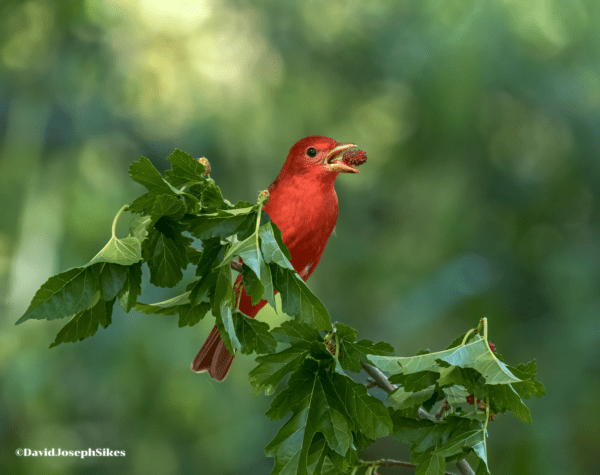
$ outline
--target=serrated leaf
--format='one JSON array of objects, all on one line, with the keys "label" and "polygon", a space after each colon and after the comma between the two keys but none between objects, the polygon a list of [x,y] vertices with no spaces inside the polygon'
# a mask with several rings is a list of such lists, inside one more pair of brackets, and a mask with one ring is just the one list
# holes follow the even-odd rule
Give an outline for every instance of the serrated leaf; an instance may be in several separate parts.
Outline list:
[{"label": "serrated leaf", "polygon": [[353,423],[338,398],[333,387],[326,374],[314,360],[307,359],[299,370],[293,373],[288,382],[287,388],[275,397],[267,414],[271,418],[278,419],[291,410],[292,416],[284,425],[275,437],[266,447],[267,454],[275,458],[275,465],[272,474],[287,474],[308,475],[308,454],[311,443],[316,433],[323,433],[330,448],[341,455],[345,455],[351,444]]},{"label": "serrated leaf", "polygon": [[147,229],[151,222],[152,218],[147,215],[139,216],[141,215],[135,215],[130,224],[129,232],[129,236],[138,239],[142,243],[146,238],[148,234]]},{"label": "serrated leaf", "polygon": [[144,157],[140,157],[140,160],[132,163],[129,169],[129,174],[132,179],[146,187],[149,192],[135,200],[129,207],[130,211],[148,214],[152,208],[155,198],[162,194],[167,194],[178,195],[179,191],[166,182],[159,171],[153,165],[150,160]]},{"label": "serrated leaf", "polygon": [[200,320],[204,318],[206,314],[210,312],[211,306],[209,302],[203,302],[195,306],[189,305],[182,305],[178,310],[179,316],[178,325],[180,328],[186,326],[192,326],[200,322]]},{"label": "serrated leaf", "polygon": [[423,371],[437,371],[440,365],[435,361],[453,353],[456,349],[452,349],[434,353],[423,354],[411,357],[391,357],[375,355],[367,355],[369,360],[380,369],[391,374],[398,374],[402,373],[407,374]]},{"label": "serrated leaf", "polygon": [[478,467],[477,474],[480,475],[489,475],[489,469],[487,461],[487,451],[485,443],[482,441],[472,446],[473,451],[477,456],[480,460],[480,463]]},{"label": "serrated leaf", "polygon": [[313,349],[312,353],[315,353],[314,349],[318,348],[333,356],[327,349],[324,343],[324,339],[316,328],[305,323],[291,320],[289,320],[282,323],[280,327],[275,328],[271,332],[276,340],[283,343],[287,343],[299,348]]},{"label": "serrated leaf", "polygon": [[332,382],[340,399],[344,404],[347,411],[359,430],[367,437],[371,439],[377,439],[389,435],[393,429],[393,424],[391,420],[387,409],[380,400],[375,397],[369,395],[365,386],[355,382],[349,377],[334,373],[332,376]]},{"label": "serrated leaf", "polygon": [[190,246],[189,245],[186,249],[186,254],[188,262],[192,264],[197,266],[200,263],[202,255],[202,251]]},{"label": "serrated leaf", "polygon": [[[401,442],[406,443],[412,443],[411,449],[413,453],[421,453],[434,448],[436,455],[447,456],[456,453],[452,447],[458,447],[459,453],[466,445],[464,440],[469,440],[470,435],[475,432],[483,433],[479,426],[479,421],[461,418],[454,416],[449,416],[444,420],[434,422],[426,419],[422,420],[413,419],[404,417],[398,413],[393,413],[392,418],[394,426],[394,431],[393,436]],[[444,455],[444,452],[437,452],[441,447],[450,454]],[[467,434],[466,438],[463,434]]]},{"label": "serrated leaf", "polygon": [[179,188],[200,182],[203,183],[207,180],[202,176],[206,172],[205,167],[190,155],[176,148],[173,153],[166,158],[171,164],[172,169],[165,172],[166,180],[174,187]]},{"label": "serrated leaf", "polygon": [[279,266],[294,270],[293,266],[290,262],[291,256],[283,243],[281,233],[274,223],[271,221],[259,228],[259,234],[261,241],[261,250],[264,256],[265,262],[277,264]]},{"label": "serrated leaf", "polygon": [[203,189],[201,201],[202,207],[208,209],[220,209],[229,208],[230,206],[223,198],[220,188],[216,185],[212,179],[208,179],[206,184]]},{"label": "serrated leaf", "polygon": [[242,346],[236,334],[232,313],[232,307],[234,304],[234,294],[230,279],[231,270],[226,267],[222,267],[218,275],[214,294],[211,303],[212,312],[215,317],[218,330],[221,337],[228,351],[233,355],[236,350],[240,350]]},{"label": "serrated leaf", "polygon": [[435,386],[430,387],[416,392],[411,391],[407,391],[402,387],[400,387],[391,393],[388,394],[387,400],[391,407],[398,410],[401,410],[420,406],[432,396],[435,391]]},{"label": "serrated leaf", "polygon": [[[247,230],[255,221],[255,211],[251,209],[250,214],[244,213],[233,214],[230,212],[221,211],[209,214],[203,214],[199,216],[189,217],[184,218],[182,222],[186,223],[189,227],[189,232],[195,237],[203,240],[218,237],[224,238]],[[229,210],[232,211],[241,211],[239,210]]]},{"label": "serrated leaf", "polygon": [[483,375],[488,385],[507,384],[522,381],[513,375],[505,364],[498,360],[490,350],[485,340],[479,340],[453,350],[451,354],[438,357],[443,361],[455,366],[474,369]]},{"label": "serrated leaf", "polygon": [[251,304],[255,305],[259,303],[265,291],[265,287],[261,281],[248,266],[242,265],[242,275],[245,292],[251,296]]},{"label": "serrated leaf", "polygon": [[161,287],[174,287],[183,277],[182,269],[186,268],[188,263],[187,258],[186,249],[194,240],[181,234],[185,228],[180,224],[163,216],[157,223],[147,239],[144,249],[144,255],[151,273],[150,278],[150,282],[155,285]]},{"label": "serrated leaf", "polygon": [[530,423],[532,422],[531,413],[511,384],[503,384],[501,385],[492,385],[488,388],[490,400],[490,406],[493,411],[497,413],[503,413],[507,411],[511,411],[522,421]]},{"label": "serrated leaf", "polygon": [[48,279],[35,294],[29,307],[25,313],[15,324],[19,324],[30,319],[45,319],[50,320],[60,318],[71,317],[86,309],[100,290],[98,271],[101,264],[97,264],[89,267],[78,267],[66,271]]},{"label": "serrated leaf", "polygon": [[232,259],[237,256],[241,257],[245,265],[251,268],[255,275],[260,279],[260,275],[261,267],[260,263],[263,259],[259,249],[258,234],[253,234],[245,240],[237,243],[231,246],[223,258],[221,266],[229,265]]},{"label": "serrated leaf", "polygon": [[216,267],[218,258],[223,248],[219,238],[216,238],[203,241],[202,255],[196,269],[196,275],[200,275],[200,279],[189,286],[190,294],[190,300],[193,304],[197,304],[208,298],[209,293],[211,289],[216,283],[217,278],[220,270]]},{"label": "serrated leaf", "polygon": [[296,272],[283,267],[277,267],[277,271],[273,275],[274,286],[281,294],[282,308],[285,313],[319,329],[328,331],[332,329],[329,313],[322,303],[310,290]]},{"label": "serrated leaf", "polygon": [[137,297],[141,294],[142,268],[141,270],[142,264],[138,263],[127,267],[128,276],[122,288],[118,294],[118,301],[120,306],[128,313],[135,305],[137,301]]},{"label": "serrated leaf", "polygon": [[136,238],[132,237],[128,237],[121,239],[116,238],[116,236],[112,236],[108,242],[104,247],[86,266],[90,266],[97,263],[106,262],[128,266],[136,263],[142,261],[141,246],[140,241]]},{"label": "serrated leaf", "polygon": [[508,366],[508,369],[518,378],[522,380],[522,382],[511,384],[521,398],[528,399],[533,396],[540,397],[546,394],[545,386],[540,382],[535,380],[536,371],[537,371],[535,360],[533,360],[526,364],[521,364],[516,368]]},{"label": "serrated leaf", "polygon": [[296,369],[311,352],[307,349],[295,347],[291,347],[277,353],[258,357],[256,361],[259,365],[249,373],[250,378],[250,382],[255,392],[265,391],[265,395],[272,395],[277,386],[285,376]]},{"label": "serrated leaf", "polygon": [[151,217],[151,221],[147,227],[153,227],[161,217],[166,216],[175,221],[179,221],[185,213],[185,208],[183,203],[177,196],[164,194],[157,197],[152,208]]},{"label": "serrated leaf", "polygon": [[80,341],[86,338],[94,335],[97,331],[100,324],[104,328],[110,326],[113,306],[115,302],[115,298],[105,301],[101,299],[91,308],[82,311],[75,315],[58,333],[54,342],[50,345],[50,349],[62,343]]},{"label": "serrated leaf", "polygon": [[172,298],[165,301],[153,304],[146,304],[139,302],[135,305],[136,310],[142,313],[149,314],[172,315],[179,314],[178,327],[188,326],[192,326],[198,323],[210,310],[211,305],[207,302],[203,302],[198,305],[192,306],[189,299],[190,291]]},{"label": "serrated leaf", "polygon": [[453,406],[467,404],[466,397],[470,394],[464,387],[455,385],[442,389],[445,395],[448,403]]},{"label": "serrated leaf", "polygon": [[342,367],[350,371],[357,372],[361,372],[361,361],[366,363],[369,361],[367,355],[371,354],[376,355],[392,355],[394,351],[393,347],[387,343],[381,342],[375,344],[369,340],[363,340],[356,342],[357,331],[351,327],[339,322],[336,326],[336,338],[338,342],[340,352],[339,361]]},{"label": "serrated leaf", "polygon": [[184,203],[185,207],[185,214],[196,214],[201,211],[201,206],[200,201],[197,197],[190,193],[186,192],[180,195],[180,196]]},{"label": "serrated leaf", "polygon": [[129,266],[125,266],[109,263],[103,263],[99,268],[101,296],[103,300],[107,301],[112,299],[117,296],[117,294],[121,292],[128,278],[129,272]]},{"label": "serrated leaf", "polygon": [[276,350],[277,343],[269,331],[269,324],[259,321],[244,315],[240,312],[234,312],[233,316],[235,332],[241,344],[243,354],[250,354],[255,351],[258,354],[272,353]]},{"label": "serrated leaf", "polygon": [[444,475],[445,473],[446,462],[444,457],[437,455],[431,454],[426,460],[418,465],[415,474],[418,475]]},{"label": "serrated leaf", "polygon": [[139,161],[136,161],[131,164],[129,170],[129,174],[132,179],[146,187],[149,192],[161,194],[169,194],[173,193],[177,194],[177,190],[174,190],[174,188],[166,182],[161,174],[154,166],[148,158],[142,156]]},{"label": "serrated leaf", "polygon": [[449,457],[453,455],[462,453],[464,449],[473,447],[473,446],[483,442],[484,434],[482,429],[478,428],[456,434],[459,431],[455,431],[450,439],[445,443],[438,446],[433,453],[443,457]]}]

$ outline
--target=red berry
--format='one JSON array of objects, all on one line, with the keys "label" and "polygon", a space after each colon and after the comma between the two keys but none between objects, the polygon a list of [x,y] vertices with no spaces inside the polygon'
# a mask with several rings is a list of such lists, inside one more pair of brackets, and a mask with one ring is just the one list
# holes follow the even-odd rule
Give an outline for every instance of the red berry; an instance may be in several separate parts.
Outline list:
[{"label": "red berry", "polygon": [[466,399],[467,403],[472,405],[473,403],[474,405],[474,394],[472,394],[466,397]]},{"label": "red berry", "polygon": [[495,344],[494,344],[490,342],[488,342],[488,344],[490,348],[490,350],[494,353],[496,352],[496,348]]},{"label": "red berry", "polygon": [[343,155],[343,162],[349,165],[354,166],[359,166],[366,162],[367,158],[366,153],[362,150],[347,150]]}]

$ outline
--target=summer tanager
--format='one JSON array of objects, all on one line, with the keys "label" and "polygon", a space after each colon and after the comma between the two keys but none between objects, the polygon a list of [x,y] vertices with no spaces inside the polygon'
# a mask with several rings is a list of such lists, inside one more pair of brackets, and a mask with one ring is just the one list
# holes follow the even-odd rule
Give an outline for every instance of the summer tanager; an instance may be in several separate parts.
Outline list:
[{"label": "summer tanager", "polygon": [[[340,143],[330,138],[319,136],[310,136],[299,141],[292,147],[278,176],[268,189],[270,197],[264,209],[272,220],[281,230],[283,239],[291,255],[291,263],[298,274],[305,280],[312,274],[320,260],[329,238],[334,229],[338,213],[338,199],[333,185],[339,173],[360,173],[355,165],[362,163],[367,158],[363,151],[364,160],[349,159],[341,160],[345,151],[357,145]],[[215,325],[190,367],[197,372],[208,371],[211,377],[220,382],[226,377],[234,357],[226,348]],[[268,301],[264,300],[253,306],[250,297],[242,287],[239,306],[240,311],[253,318]],[[240,285],[241,275],[236,279],[236,284]]]}]

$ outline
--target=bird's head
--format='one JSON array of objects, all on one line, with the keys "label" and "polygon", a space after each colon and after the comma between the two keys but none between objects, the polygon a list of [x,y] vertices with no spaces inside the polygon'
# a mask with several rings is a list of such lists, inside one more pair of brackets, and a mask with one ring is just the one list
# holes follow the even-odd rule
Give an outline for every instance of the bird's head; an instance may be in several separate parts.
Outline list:
[{"label": "bird's head", "polygon": [[297,173],[317,173],[321,175],[335,177],[339,173],[359,173],[358,167],[342,162],[342,156],[346,150],[356,147],[356,145],[349,143],[339,143],[333,139],[321,136],[309,136],[299,141],[291,148],[287,158],[285,166]]}]

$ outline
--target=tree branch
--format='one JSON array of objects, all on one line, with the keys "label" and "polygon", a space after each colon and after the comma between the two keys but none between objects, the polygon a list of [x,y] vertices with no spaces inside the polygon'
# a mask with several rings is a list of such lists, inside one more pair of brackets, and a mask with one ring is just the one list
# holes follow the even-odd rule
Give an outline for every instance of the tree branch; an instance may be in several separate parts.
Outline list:
[{"label": "tree branch", "polygon": [[[375,382],[378,387],[389,393],[397,389],[396,385],[391,383],[383,373],[376,367],[367,363],[361,362],[363,368]],[[475,475],[475,473],[466,460],[465,458],[456,464],[462,475]],[[436,421],[436,417],[420,407],[418,411],[418,417],[421,419],[428,419],[432,421]]]}]

